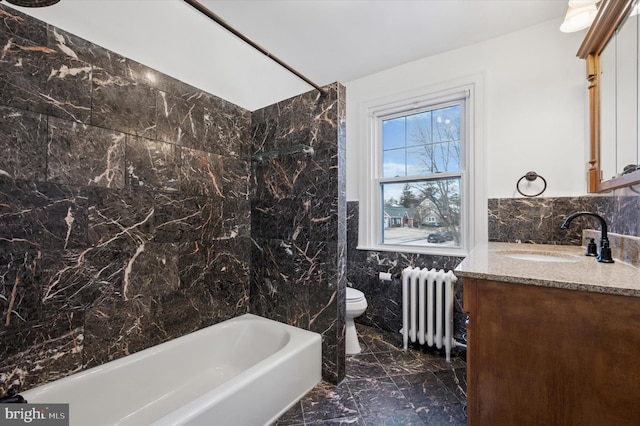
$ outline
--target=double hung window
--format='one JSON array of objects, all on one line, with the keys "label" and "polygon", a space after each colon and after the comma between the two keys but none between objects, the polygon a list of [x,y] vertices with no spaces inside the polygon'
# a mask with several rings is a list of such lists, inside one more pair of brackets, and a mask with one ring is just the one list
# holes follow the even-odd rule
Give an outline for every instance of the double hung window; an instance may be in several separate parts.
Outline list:
[{"label": "double hung window", "polygon": [[[465,89],[437,96],[426,96],[374,107],[368,111],[372,160],[368,189],[371,195],[365,199],[365,226],[360,229],[367,234],[360,241],[360,245],[370,249],[423,252],[437,254],[458,254],[467,250],[472,227],[471,212],[472,199],[469,179],[470,91]],[[364,214],[361,209],[361,223]]]}]

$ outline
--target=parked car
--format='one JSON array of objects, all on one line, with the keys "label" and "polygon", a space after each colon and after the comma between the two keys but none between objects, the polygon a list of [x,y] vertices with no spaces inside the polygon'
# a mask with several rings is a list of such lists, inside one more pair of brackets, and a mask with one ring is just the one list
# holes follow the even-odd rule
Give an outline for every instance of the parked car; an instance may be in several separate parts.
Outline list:
[{"label": "parked car", "polygon": [[446,231],[442,233],[441,234],[446,241],[453,241],[454,239],[454,233],[451,231]]},{"label": "parked car", "polygon": [[429,234],[427,238],[427,242],[432,243],[442,243],[446,241],[445,237],[440,233],[431,233],[433,234]]},{"label": "parked car", "polygon": [[440,222],[438,221],[434,221],[430,222],[426,222],[428,223],[424,224],[428,227],[438,227],[440,226]]}]

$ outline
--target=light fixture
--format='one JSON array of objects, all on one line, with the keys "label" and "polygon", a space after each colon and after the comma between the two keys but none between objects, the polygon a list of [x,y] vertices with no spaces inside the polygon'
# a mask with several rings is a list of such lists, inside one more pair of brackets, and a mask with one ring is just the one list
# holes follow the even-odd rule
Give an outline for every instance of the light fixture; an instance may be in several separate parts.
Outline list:
[{"label": "light fixture", "polygon": [[56,4],[61,0],[7,0],[8,3],[18,6],[27,7],[41,7],[50,6]]},{"label": "light fixture", "polygon": [[598,9],[597,9],[596,4],[601,0],[569,0],[567,12],[564,20],[560,27],[560,31],[567,33],[579,31],[589,27],[597,14]]}]

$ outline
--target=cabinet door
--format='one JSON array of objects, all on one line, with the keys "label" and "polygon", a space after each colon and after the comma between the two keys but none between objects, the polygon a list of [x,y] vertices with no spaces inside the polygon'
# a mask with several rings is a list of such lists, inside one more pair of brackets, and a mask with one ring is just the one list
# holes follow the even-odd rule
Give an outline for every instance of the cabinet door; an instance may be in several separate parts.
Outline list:
[{"label": "cabinet door", "polygon": [[472,333],[468,334],[468,425],[640,425],[640,361],[640,298],[616,296],[568,290],[480,280],[465,282],[465,298],[469,287],[469,299],[465,299],[465,307],[469,313]]}]

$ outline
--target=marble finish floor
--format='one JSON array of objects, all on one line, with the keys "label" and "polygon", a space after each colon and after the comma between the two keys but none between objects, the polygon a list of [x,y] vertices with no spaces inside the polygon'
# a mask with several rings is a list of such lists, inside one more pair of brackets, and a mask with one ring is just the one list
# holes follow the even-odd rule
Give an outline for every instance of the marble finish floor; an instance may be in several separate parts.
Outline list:
[{"label": "marble finish floor", "polygon": [[273,426],[340,425],[373,426],[455,425],[467,425],[464,410],[466,398],[466,371],[465,352],[453,350],[451,363],[447,363],[443,352],[426,348],[414,347],[406,352],[402,350],[402,342],[400,333],[391,333],[358,324],[357,328],[363,350],[360,354],[346,357],[346,379],[336,386],[322,382],[279,419]]}]

